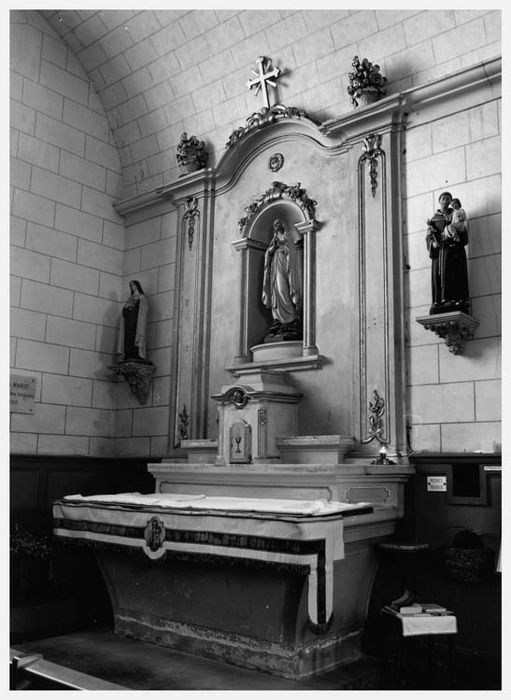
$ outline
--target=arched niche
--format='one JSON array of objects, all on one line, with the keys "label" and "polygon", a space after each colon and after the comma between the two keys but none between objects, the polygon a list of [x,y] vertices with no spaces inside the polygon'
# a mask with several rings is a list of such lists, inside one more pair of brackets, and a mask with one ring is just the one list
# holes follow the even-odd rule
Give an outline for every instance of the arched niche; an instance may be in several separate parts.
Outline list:
[{"label": "arched niche", "polygon": [[314,236],[317,226],[314,216],[316,202],[310,199],[300,183],[291,186],[275,181],[270,189],[245,208],[246,215],[238,223],[242,237],[234,241],[233,245],[240,254],[241,282],[239,293],[240,319],[238,338],[238,349],[232,370],[238,369],[240,365],[254,363],[251,348],[262,344],[272,322],[271,310],[266,308],[262,301],[262,289],[265,253],[273,234],[273,222],[279,218],[291,237],[296,249],[300,271],[302,295],[301,324],[303,330],[298,341],[280,343],[274,348],[277,356],[276,366],[291,368],[286,360],[291,357],[295,369],[302,365],[301,358],[318,358],[318,351],[315,342],[314,315]]}]

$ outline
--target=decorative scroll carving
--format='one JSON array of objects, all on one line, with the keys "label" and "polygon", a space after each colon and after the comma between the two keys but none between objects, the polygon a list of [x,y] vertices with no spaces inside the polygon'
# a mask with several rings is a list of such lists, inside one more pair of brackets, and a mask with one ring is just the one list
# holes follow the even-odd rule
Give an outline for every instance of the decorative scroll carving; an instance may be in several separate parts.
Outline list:
[{"label": "decorative scroll carving", "polygon": [[433,331],[438,336],[444,340],[450,352],[456,355],[463,354],[467,340],[472,339],[476,328],[479,324],[477,320],[461,311],[455,311],[441,314],[419,317],[415,320],[429,330]]},{"label": "decorative scroll carving", "polygon": [[279,199],[288,199],[297,204],[308,219],[314,219],[317,202],[309,198],[305,189],[301,187],[300,181],[294,185],[288,185],[278,181],[274,181],[271,188],[262,195],[256,199],[244,209],[246,215],[238,221],[238,226],[241,233],[246,229],[247,225],[262,206]]},{"label": "decorative scroll carving", "polygon": [[195,230],[195,224],[198,222],[200,215],[198,207],[198,198],[191,196],[187,198],[185,204],[186,210],[183,216],[183,226],[187,224],[188,244],[189,249],[192,249]]},{"label": "decorative scroll carving", "polygon": [[130,390],[138,400],[140,404],[144,405],[147,401],[151,385],[153,375],[156,369],[155,365],[149,361],[139,362],[141,361],[123,361],[108,368],[123,378],[128,382]]},{"label": "decorative scroll carving", "polygon": [[275,105],[269,108],[265,106],[259,111],[252,114],[246,121],[246,125],[235,129],[231,134],[226,144],[226,148],[231,148],[247,133],[253,130],[267,126],[283,119],[300,119],[305,118],[310,119],[304,110],[299,109],[295,107],[287,107],[283,105]]},{"label": "decorative scroll carving", "polygon": [[381,136],[377,134],[369,134],[364,140],[363,148],[364,152],[360,160],[360,164],[369,161],[369,172],[371,187],[371,193],[374,198],[377,187],[377,158],[383,155],[383,152],[381,148]]},{"label": "decorative scroll carving", "polygon": [[178,423],[178,435],[180,440],[184,440],[189,439],[189,415],[188,410],[185,403],[183,405],[183,409],[178,415],[179,422]]},{"label": "decorative scroll carving", "polygon": [[268,167],[271,172],[276,172],[281,169],[284,163],[284,158],[283,154],[279,153],[274,153],[270,158],[268,163]]}]

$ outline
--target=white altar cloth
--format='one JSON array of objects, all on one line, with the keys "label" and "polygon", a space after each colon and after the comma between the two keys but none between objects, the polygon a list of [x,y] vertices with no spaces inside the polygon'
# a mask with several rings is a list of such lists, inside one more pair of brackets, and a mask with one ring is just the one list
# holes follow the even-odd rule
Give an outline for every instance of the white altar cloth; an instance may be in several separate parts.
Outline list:
[{"label": "white altar cloth", "polygon": [[389,610],[386,606],[383,612],[396,618],[401,622],[403,636],[439,635],[448,634],[457,634],[457,618],[453,613],[443,614],[420,613],[416,614],[401,614],[396,611]]},{"label": "white altar cloth", "polygon": [[417,615],[401,616],[402,620],[403,636],[435,635],[436,634],[457,634],[457,618],[453,615],[425,615]]},{"label": "white altar cloth", "polygon": [[311,622],[320,628],[327,625],[333,609],[333,562],[344,558],[343,517],[372,511],[369,504],[350,504],[319,501],[297,501],[273,499],[254,499],[190,496],[179,494],[113,494],[84,497],[80,495],[68,496],[53,502],[54,535],[71,540],[85,540],[104,547],[112,546],[140,549],[151,559],[156,560],[173,553],[184,552],[189,554],[237,558],[247,561],[263,561],[301,567],[308,577],[308,609]]},{"label": "white altar cloth", "polygon": [[259,498],[224,497],[189,494],[166,494],[162,493],[148,494],[133,492],[129,493],[83,496],[79,494],[64,497],[63,501],[77,501],[108,504],[123,506],[127,505],[185,509],[264,513],[305,515],[316,516],[359,510],[364,507],[369,507],[371,503],[352,503],[334,502],[322,500],[303,500]]}]

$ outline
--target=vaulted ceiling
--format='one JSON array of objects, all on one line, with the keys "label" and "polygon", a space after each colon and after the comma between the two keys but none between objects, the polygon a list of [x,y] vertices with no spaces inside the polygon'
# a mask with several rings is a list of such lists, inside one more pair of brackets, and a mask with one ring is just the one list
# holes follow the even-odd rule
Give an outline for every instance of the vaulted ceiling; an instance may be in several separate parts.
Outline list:
[{"label": "vaulted ceiling", "polygon": [[[125,184],[131,193],[158,186],[177,175],[175,152],[183,130],[207,141],[211,164],[217,160],[232,130],[243,124],[248,116],[262,107],[262,100],[246,89],[258,55],[270,56],[283,67],[283,76],[275,96],[283,104],[304,107],[305,94],[319,84],[315,60],[323,51],[304,43],[304,53],[297,52],[296,43],[351,14],[343,10],[314,12],[267,10],[253,11],[201,10],[40,10],[41,14],[77,57],[102,101],[119,149]],[[336,73],[337,93],[332,102],[347,101]],[[348,70],[353,49],[349,45],[344,64]],[[293,80],[285,79],[286,69],[293,72]],[[331,37],[326,51],[333,49]]]},{"label": "vaulted ceiling", "polygon": [[[38,11],[77,58],[102,101],[120,155],[126,196],[156,188],[177,177],[176,148],[183,131],[206,142],[210,165],[215,166],[233,130],[245,124],[247,118],[263,106],[261,97],[246,89],[258,56],[268,56],[282,71],[271,101],[304,110],[319,122],[352,110],[347,90],[349,73],[354,55],[367,56],[380,65],[388,80],[388,94],[418,85],[500,53],[500,12],[488,10],[420,10],[416,9],[248,10],[175,10],[42,10]],[[466,37],[452,41],[452,35]]]}]

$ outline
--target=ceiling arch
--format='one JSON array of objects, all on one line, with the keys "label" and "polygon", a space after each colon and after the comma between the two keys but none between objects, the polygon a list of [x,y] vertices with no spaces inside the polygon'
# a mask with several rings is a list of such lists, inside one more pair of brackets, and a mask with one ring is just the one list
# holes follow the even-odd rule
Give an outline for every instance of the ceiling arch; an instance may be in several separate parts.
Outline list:
[{"label": "ceiling arch", "polygon": [[[229,134],[260,106],[260,102],[246,86],[257,56],[283,44],[290,44],[296,37],[283,38],[272,30],[274,24],[281,22],[284,16],[292,13],[276,10],[252,11],[196,10],[40,10],[41,14],[76,56],[101,99],[119,150],[127,197],[164,185],[178,176],[176,147],[184,130],[206,140],[210,158],[208,165],[214,165],[222,153]],[[287,63],[293,54],[288,48]],[[284,83],[279,89],[289,92]]]}]

